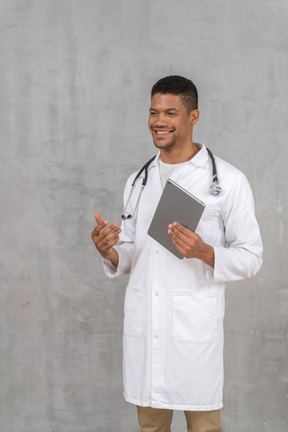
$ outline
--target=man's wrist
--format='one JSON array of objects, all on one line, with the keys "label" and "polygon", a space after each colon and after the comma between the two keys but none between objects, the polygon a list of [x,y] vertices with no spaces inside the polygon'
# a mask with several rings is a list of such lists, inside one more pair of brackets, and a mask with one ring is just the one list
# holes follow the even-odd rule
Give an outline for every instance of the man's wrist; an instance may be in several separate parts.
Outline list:
[{"label": "man's wrist", "polygon": [[111,261],[113,265],[114,264],[117,268],[119,261],[119,255],[117,251],[113,248],[106,256],[106,253],[104,257],[104,255],[102,255],[104,259]]},{"label": "man's wrist", "polygon": [[200,259],[213,268],[214,268],[215,260],[214,248],[211,246],[207,244],[205,244],[205,247],[202,255]]}]

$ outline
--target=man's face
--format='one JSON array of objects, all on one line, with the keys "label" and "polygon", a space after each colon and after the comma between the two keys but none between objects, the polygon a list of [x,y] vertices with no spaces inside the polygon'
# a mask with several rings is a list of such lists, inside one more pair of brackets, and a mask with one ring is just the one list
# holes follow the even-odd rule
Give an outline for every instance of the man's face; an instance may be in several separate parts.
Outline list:
[{"label": "man's face", "polygon": [[149,116],[148,125],[153,138],[154,144],[158,149],[168,149],[174,146],[181,146],[187,143],[191,143],[193,127],[192,113],[188,114],[186,108],[183,103],[180,96],[177,95],[156,93],[152,98]]}]

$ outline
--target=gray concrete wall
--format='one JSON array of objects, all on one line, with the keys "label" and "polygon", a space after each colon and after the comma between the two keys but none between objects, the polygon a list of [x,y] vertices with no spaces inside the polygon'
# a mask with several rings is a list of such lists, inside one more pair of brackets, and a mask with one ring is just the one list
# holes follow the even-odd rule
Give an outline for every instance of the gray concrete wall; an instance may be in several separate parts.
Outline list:
[{"label": "gray concrete wall", "polygon": [[[218,0],[153,0],[0,0],[0,133],[1,139],[0,184],[1,281],[0,432],[125,432],[138,430],[135,408],[122,400],[121,343],[125,278],[112,282],[105,278],[90,236],[94,224],[93,213],[97,210],[113,220],[118,220],[122,210],[122,190],[127,176],[155,153],[147,128],[150,87],[157,79],[168,74],[181,74],[192,78],[199,88],[201,120],[195,131],[195,138],[206,143],[217,154],[243,170],[250,180],[255,196],[257,212],[265,247],[264,266],[253,280],[229,285],[227,291],[225,363],[225,407],[223,413],[225,432],[285,432],[288,426],[287,316],[288,304],[287,277],[287,181],[288,7],[287,0]],[[181,413],[175,413],[175,431],[184,431],[184,421]]]}]

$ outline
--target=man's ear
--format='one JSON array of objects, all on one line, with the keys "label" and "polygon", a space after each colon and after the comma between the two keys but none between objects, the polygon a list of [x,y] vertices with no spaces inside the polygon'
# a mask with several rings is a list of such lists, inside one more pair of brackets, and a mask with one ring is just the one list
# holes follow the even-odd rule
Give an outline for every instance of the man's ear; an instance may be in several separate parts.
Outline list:
[{"label": "man's ear", "polygon": [[193,126],[198,122],[200,115],[200,113],[198,109],[194,109],[196,110],[191,111],[190,116],[190,120],[192,126],[193,124]]}]

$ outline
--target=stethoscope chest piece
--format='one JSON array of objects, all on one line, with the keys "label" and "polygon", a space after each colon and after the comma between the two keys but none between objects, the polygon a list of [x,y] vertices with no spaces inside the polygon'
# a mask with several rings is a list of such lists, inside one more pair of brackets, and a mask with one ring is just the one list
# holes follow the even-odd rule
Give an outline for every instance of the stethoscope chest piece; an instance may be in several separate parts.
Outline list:
[{"label": "stethoscope chest piece", "polygon": [[222,191],[221,186],[220,188],[219,184],[217,180],[214,180],[210,187],[209,191],[210,195],[216,196],[220,194]]}]

